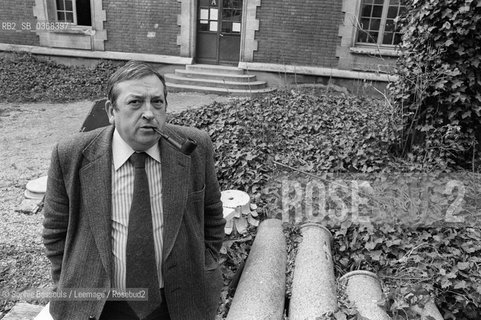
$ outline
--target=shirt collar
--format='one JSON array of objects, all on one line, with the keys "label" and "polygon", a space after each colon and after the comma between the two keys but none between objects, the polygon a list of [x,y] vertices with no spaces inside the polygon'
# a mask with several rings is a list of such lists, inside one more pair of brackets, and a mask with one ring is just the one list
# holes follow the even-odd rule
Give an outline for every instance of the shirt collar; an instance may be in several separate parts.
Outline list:
[{"label": "shirt collar", "polygon": [[[126,162],[135,151],[130,147],[120,135],[116,128],[113,135],[112,148],[114,169],[117,170]],[[149,156],[155,160],[160,163],[160,153],[159,144],[155,143],[152,147],[145,151]]]}]

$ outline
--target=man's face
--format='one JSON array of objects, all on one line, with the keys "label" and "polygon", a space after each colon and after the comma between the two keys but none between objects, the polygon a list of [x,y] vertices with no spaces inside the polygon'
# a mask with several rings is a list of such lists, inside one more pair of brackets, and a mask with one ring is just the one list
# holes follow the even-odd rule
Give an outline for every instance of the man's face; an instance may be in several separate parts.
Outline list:
[{"label": "man's face", "polygon": [[106,101],[106,110],[109,116],[110,123],[114,124],[122,138],[136,151],[144,151],[157,143],[160,137],[152,128],[155,127],[162,130],[166,119],[166,102],[164,98],[164,91],[163,84],[157,76],[151,75],[143,78],[124,81],[117,83],[114,88],[118,94],[115,108],[111,101]]}]

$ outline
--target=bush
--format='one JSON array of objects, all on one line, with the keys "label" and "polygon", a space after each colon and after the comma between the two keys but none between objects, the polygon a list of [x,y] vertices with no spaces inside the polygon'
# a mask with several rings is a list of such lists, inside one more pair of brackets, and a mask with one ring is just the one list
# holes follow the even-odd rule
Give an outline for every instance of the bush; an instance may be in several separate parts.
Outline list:
[{"label": "bush", "polygon": [[401,47],[401,53],[396,72],[400,79],[389,86],[403,118],[403,124],[397,131],[402,139],[398,151],[430,169],[447,169],[455,167],[473,168],[479,153],[479,143],[481,139],[481,32],[481,2],[477,0],[441,0],[437,1],[415,0],[407,0],[407,15],[400,19],[403,32],[403,41]]}]

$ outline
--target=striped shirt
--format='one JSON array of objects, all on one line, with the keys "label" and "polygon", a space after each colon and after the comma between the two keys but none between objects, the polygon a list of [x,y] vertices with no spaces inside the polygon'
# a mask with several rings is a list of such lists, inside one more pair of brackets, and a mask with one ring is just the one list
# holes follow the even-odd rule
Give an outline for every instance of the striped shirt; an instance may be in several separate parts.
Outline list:
[{"label": "striped shirt", "polygon": [[[134,151],[120,136],[116,128],[113,135],[112,150],[113,158],[112,171],[112,230],[113,276],[113,288],[125,289],[126,277],[126,248],[128,232],[129,213],[133,196],[134,176],[134,168],[129,159]],[[154,234],[154,242],[159,282],[160,288],[163,288],[163,280],[161,271],[163,238],[162,240],[163,228],[162,199],[161,169],[159,145],[156,144],[145,152],[148,154],[145,166],[149,184],[153,226]]]}]

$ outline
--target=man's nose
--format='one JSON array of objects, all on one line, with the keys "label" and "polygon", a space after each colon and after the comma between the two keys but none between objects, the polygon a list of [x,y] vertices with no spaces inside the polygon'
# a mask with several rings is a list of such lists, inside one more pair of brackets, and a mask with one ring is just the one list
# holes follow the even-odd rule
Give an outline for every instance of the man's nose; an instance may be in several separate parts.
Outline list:
[{"label": "man's nose", "polygon": [[146,102],[145,108],[142,115],[144,119],[150,120],[154,119],[153,107],[150,102]]}]

